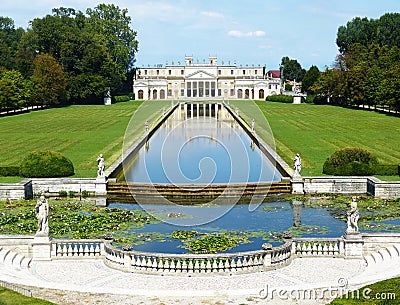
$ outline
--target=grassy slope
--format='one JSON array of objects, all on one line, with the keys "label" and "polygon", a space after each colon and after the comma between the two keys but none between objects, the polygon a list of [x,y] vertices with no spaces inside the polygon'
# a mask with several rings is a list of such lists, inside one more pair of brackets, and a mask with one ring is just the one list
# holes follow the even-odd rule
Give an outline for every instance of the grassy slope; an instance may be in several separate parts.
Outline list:
[{"label": "grassy slope", "polygon": [[[135,127],[134,137],[138,137],[145,132],[144,123],[147,118],[151,124],[161,113],[162,107],[171,103],[159,102],[147,102],[134,101],[125,103],[120,103],[108,106],[100,105],[78,105],[54,109],[49,109],[13,116],[0,118],[0,166],[18,165],[25,156],[33,150],[54,150],[62,153],[72,160],[75,168],[75,177],[95,177],[97,169],[96,159],[99,153],[103,153],[107,165],[111,165],[121,154],[122,145],[126,128],[132,117],[135,113],[134,121],[130,124]],[[19,178],[11,177],[1,177],[0,182],[15,182]],[[141,110],[139,116],[135,114],[140,105]]]},{"label": "grassy slope", "polygon": [[[292,164],[294,155],[299,152],[303,161],[303,175],[321,175],[323,163],[329,155],[339,148],[350,147],[362,147],[376,154],[380,162],[386,164],[400,164],[400,153],[398,149],[400,145],[400,119],[382,114],[360,110],[355,110],[325,105],[314,105],[304,104],[298,105],[267,102],[256,102],[265,116],[274,133],[277,151],[288,164]],[[256,116],[260,116],[253,106],[248,106],[253,101],[239,101],[231,103],[247,112],[247,121],[252,115],[254,111]]]},{"label": "grassy slope", "polygon": [[48,305],[55,304],[44,300],[34,298],[26,297],[20,294],[8,289],[1,287],[0,288],[0,305]]}]

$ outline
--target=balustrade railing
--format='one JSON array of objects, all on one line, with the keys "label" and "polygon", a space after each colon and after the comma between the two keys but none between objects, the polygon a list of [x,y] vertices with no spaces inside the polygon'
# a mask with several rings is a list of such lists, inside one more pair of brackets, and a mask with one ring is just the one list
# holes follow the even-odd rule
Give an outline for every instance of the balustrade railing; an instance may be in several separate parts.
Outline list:
[{"label": "balustrade railing", "polygon": [[52,240],[52,252],[51,257],[54,258],[97,258],[102,256],[104,249],[104,241],[100,239],[96,240],[92,239],[88,240],[83,239],[71,240],[58,240],[54,239],[56,240]]},{"label": "balustrade railing", "polygon": [[292,258],[291,253],[291,243],[286,243],[285,245],[267,250],[262,250],[233,253],[205,254],[172,254],[156,253],[133,251],[124,251],[114,247],[109,243],[105,243],[105,261],[106,265],[117,269],[134,272],[157,273],[183,273],[196,274],[219,273],[242,273],[259,271],[276,268],[289,264]]},{"label": "balustrade railing", "polygon": [[333,257],[338,257],[344,255],[344,243],[342,238],[297,238],[293,240],[293,247],[292,252],[298,257],[310,256]]}]

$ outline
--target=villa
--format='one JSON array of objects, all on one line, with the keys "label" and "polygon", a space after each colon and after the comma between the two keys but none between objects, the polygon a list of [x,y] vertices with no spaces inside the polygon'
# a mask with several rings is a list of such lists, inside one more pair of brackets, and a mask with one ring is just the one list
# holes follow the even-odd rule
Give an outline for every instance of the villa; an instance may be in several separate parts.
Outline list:
[{"label": "villa", "polygon": [[185,56],[185,60],[184,64],[179,61],[176,64],[173,60],[169,65],[167,61],[165,67],[161,64],[136,69],[134,76],[133,89],[136,99],[143,100],[162,100],[166,99],[170,100],[187,99],[255,99],[264,100],[266,96],[281,93],[281,83],[279,70],[266,71],[266,66],[257,65],[238,65],[230,62],[218,64],[216,56],[210,56],[207,63],[205,59],[201,64],[199,61],[194,62],[193,56]]}]

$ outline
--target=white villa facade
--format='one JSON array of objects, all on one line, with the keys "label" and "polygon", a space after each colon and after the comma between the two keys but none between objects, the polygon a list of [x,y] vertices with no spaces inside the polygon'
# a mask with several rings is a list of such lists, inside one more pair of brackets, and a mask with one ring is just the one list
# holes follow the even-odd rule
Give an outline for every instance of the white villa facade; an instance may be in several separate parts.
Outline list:
[{"label": "white villa facade", "polygon": [[231,63],[218,65],[216,56],[210,56],[207,63],[204,59],[202,63],[194,63],[193,56],[185,56],[185,62],[176,64],[157,65],[153,67],[147,67],[137,68],[133,82],[133,91],[137,100],[156,100],[167,99],[171,100],[188,99],[256,99],[263,100],[269,95],[279,94],[281,91],[280,78],[276,77],[276,73],[269,73],[265,71],[265,66],[243,66],[231,65]]}]

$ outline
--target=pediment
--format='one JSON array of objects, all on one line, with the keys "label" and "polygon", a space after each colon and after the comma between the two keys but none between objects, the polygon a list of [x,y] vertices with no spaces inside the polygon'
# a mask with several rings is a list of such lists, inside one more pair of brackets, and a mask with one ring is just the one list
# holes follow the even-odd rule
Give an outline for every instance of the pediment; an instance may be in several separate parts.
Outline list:
[{"label": "pediment", "polygon": [[135,82],[134,85],[134,87],[147,87],[148,86],[147,83],[143,82]]},{"label": "pediment", "polygon": [[216,76],[210,73],[203,70],[198,70],[188,75],[186,79],[215,79],[216,77]]}]

